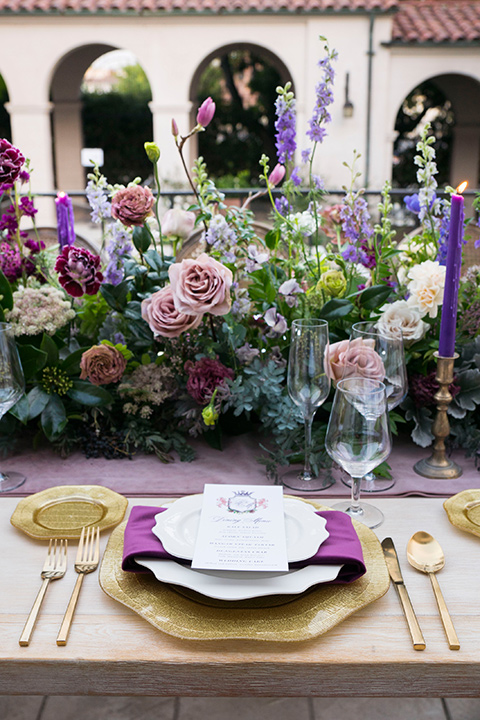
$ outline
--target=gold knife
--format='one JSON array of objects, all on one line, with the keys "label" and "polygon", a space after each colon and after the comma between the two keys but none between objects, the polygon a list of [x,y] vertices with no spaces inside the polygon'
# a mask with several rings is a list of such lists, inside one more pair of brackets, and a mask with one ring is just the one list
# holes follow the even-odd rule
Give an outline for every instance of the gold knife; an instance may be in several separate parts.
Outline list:
[{"label": "gold knife", "polygon": [[381,542],[387,567],[392,581],[398,594],[408,626],[415,650],[425,650],[426,644],[422,632],[405,585],[403,579],[395,547],[392,538],[387,537]]}]

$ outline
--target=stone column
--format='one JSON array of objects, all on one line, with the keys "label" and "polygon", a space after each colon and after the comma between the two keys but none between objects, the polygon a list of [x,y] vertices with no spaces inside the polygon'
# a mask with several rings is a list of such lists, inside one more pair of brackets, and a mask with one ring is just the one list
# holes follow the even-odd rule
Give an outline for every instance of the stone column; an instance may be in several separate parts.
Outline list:
[{"label": "stone column", "polygon": [[458,186],[462,181],[467,180],[469,184],[470,189],[478,188],[479,184],[480,139],[480,127],[476,124],[457,124],[454,129],[453,145],[451,163],[451,170],[450,174],[451,182],[454,187]]},{"label": "stone column", "polygon": [[[5,106],[10,115],[12,134],[12,141],[30,161],[32,171],[31,180],[33,193],[54,193],[54,178],[52,156],[52,140],[50,115],[52,108],[52,104],[48,102],[33,104],[16,104],[9,102]],[[36,218],[37,226],[55,227],[56,223],[56,217],[54,201],[53,197],[38,197],[34,203],[38,211]]]},{"label": "stone column", "polygon": [[[154,139],[161,151],[161,155],[158,167],[163,190],[175,188],[186,188],[188,183],[172,133],[172,118],[176,121],[181,135],[186,135],[191,128],[191,103],[170,105],[153,101],[148,104],[152,113]],[[185,144],[183,153],[189,171],[196,154],[196,143],[194,137]]]},{"label": "stone column", "polygon": [[53,109],[53,133],[55,141],[56,171],[56,184],[58,189],[65,191],[83,191],[85,187],[85,174],[80,162],[81,152],[83,145],[83,136],[81,112],[82,105],[80,101],[62,101],[56,100]]}]

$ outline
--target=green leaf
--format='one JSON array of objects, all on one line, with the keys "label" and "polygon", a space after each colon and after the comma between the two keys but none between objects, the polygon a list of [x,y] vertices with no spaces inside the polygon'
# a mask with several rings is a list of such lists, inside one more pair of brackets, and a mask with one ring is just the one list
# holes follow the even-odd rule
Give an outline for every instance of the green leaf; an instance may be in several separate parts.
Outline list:
[{"label": "green leaf", "polygon": [[129,286],[128,281],[124,280],[119,284],[115,286],[111,284],[102,284],[100,288],[100,292],[110,307],[116,310],[122,310],[126,303],[129,290]]},{"label": "green leaf", "polygon": [[276,230],[272,229],[267,232],[265,236],[265,244],[270,250],[274,250],[277,246],[281,236],[280,230]]},{"label": "green leaf", "polygon": [[49,366],[54,366],[57,364],[59,357],[59,352],[57,346],[50,336],[44,333],[42,339],[40,347],[41,350],[46,353],[47,357],[46,364]]},{"label": "green leaf", "polygon": [[359,297],[359,300],[362,306],[367,309],[375,309],[383,305],[392,293],[394,288],[384,285],[374,285],[364,290]]},{"label": "green leaf", "polygon": [[13,307],[13,296],[10,284],[9,282],[1,270],[0,271],[0,304],[2,309],[6,309],[11,310]]},{"label": "green leaf", "polygon": [[344,298],[333,298],[324,304],[319,314],[319,318],[326,320],[332,320],[341,318],[346,316],[353,310],[353,306],[351,302]]},{"label": "green leaf", "polygon": [[10,410],[10,414],[11,414],[24,424],[28,423],[29,417],[29,405],[27,397],[24,394],[20,399]]},{"label": "green leaf", "polygon": [[85,347],[80,348],[69,354],[61,364],[61,369],[69,375],[79,374],[80,368],[80,364],[81,358],[84,352],[89,348]]},{"label": "green leaf", "polygon": [[169,265],[163,261],[157,251],[152,248],[145,252],[144,258],[150,267],[160,273],[166,270]]},{"label": "green leaf", "polygon": [[42,413],[49,401],[52,396],[40,387],[40,386],[36,386],[28,393],[27,398],[29,406],[29,419],[35,418]]},{"label": "green leaf", "polygon": [[67,394],[70,398],[83,405],[91,407],[105,406],[110,404],[114,401],[111,393],[101,386],[92,385],[90,382],[81,380],[73,380],[73,386],[68,390]]},{"label": "green leaf", "polygon": [[65,409],[62,400],[56,395],[52,395],[41,415],[41,426],[47,438],[51,441],[55,440],[64,430],[68,421],[67,420]]},{"label": "green leaf", "polygon": [[30,379],[35,376],[37,372],[44,368],[47,362],[47,353],[44,351],[37,348],[32,345],[18,345],[18,349],[24,373],[26,380]]},{"label": "green leaf", "polygon": [[133,230],[133,243],[138,252],[142,254],[146,252],[150,246],[151,242],[151,236],[148,230],[143,226],[136,226]]}]

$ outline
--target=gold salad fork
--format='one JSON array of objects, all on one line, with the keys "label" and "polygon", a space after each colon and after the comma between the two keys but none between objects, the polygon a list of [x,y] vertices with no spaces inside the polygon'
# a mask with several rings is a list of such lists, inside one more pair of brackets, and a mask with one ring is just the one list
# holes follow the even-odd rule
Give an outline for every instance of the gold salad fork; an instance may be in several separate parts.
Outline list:
[{"label": "gold salad fork", "polygon": [[60,646],[66,645],[68,636],[83,580],[85,575],[92,572],[97,568],[99,561],[99,528],[83,527],[81,533],[74,567],[78,577],[67,608],[64,617],[56,642]]},{"label": "gold salad fork", "polygon": [[35,600],[25,625],[19,641],[20,646],[28,646],[47,588],[51,580],[59,579],[63,577],[67,568],[67,540],[54,540],[50,539],[47,555],[41,574],[43,582]]}]

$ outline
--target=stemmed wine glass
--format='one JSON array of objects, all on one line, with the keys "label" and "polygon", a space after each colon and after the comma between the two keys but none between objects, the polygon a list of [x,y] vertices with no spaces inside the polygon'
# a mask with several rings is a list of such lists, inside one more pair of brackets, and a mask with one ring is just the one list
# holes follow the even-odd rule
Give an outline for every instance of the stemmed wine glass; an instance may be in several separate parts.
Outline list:
[{"label": "stemmed wine glass", "polygon": [[[364,321],[353,324],[351,339],[360,338],[371,340],[375,350],[381,358],[385,371],[384,382],[386,389],[388,411],[390,411],[399,405],[407,395],[408,385],[402,330],[397,328],[394,334],[387,334],[378,330],[375,323],[371,321]],[[362,483],[362,491],[371,492],[382,492],[394,486],[396,480],[377,476],[373,473],[368,473]]]},{"label": "stemmed wine glass", "polygon": [[360,502],[360,490],[362,478],[387,458],[391,450],[391,442],[385,386],[381,381],[356,376],[338,381],[326,434],[326,449],[332,459],[344,469],[352,478],[351,499],[332,506],[336,509],[345,511],[353,518],[372,528],[380,525],[383,520],[383,515],[379,509],[369,504]]},{"label": "stemmed wine glass", "polygon": [[319,319],[296,319],[292,324],[288,368],[288,391],[292,400],[301,410],[305,425],[305,458],[303,471],[293,470],[282,476],[283,484],[291,489],[305,491],[318,491],[328,487],[335,481],[315,474],[310,463],[312,424],[316,410],[321,406],[328,396],[330,388],[330,380],[326,372],[326,361],[329,339],[327,322]]},{"label": "stemmed wine glass", "polygon": [[[0,322],[0,419],[20,399],[24,392],[25,388],[25,384],[23,371],[18,353],[12,328],[9,324]],[[6,492],[22,485],[25,481],[25,477],[21,474],[17,472],[6,472],[4,473],[0,471],[0,492]]]}]

